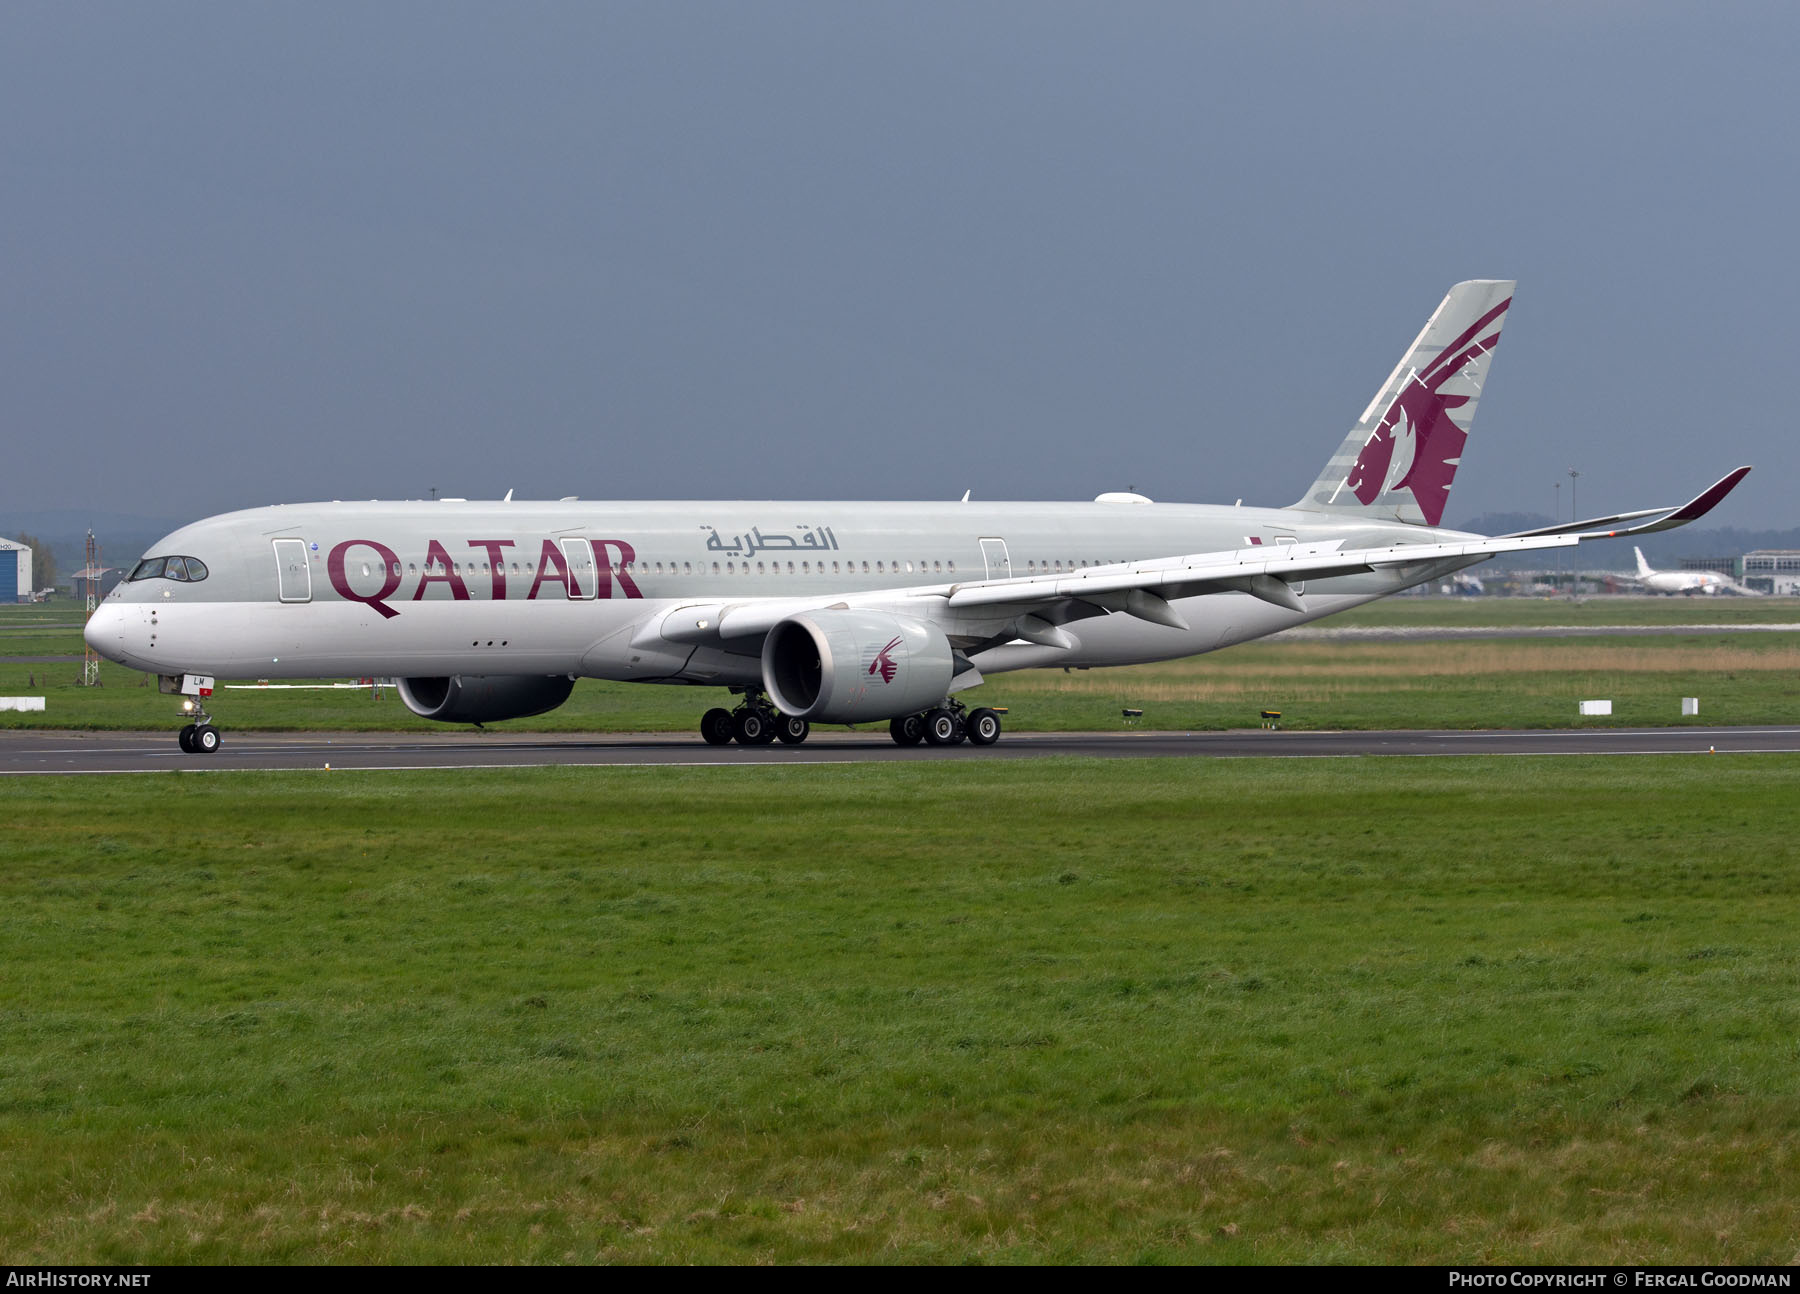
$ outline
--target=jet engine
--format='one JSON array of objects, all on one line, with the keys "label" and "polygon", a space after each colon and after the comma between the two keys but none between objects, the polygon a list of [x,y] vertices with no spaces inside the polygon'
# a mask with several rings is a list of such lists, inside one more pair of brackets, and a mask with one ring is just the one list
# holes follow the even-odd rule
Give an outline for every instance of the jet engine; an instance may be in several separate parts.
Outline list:
[{"label": "jet engine", "polygon": [[406,677],[397,681],[401,699],[412,712],[427,719],[457,723],[483,723],[537,715],[558,707],[569,697],[575,681],[569,675]]},{"label": "jet engine", "polygon": [[763,685],[782,714],[815,722],[848,723],[898,718],[924,710],[944,700],[956,668],[953,649],[940,629],[920,621],[871,611],[827,610],[797,613],[777,623],[765,639],[762,655]]}]

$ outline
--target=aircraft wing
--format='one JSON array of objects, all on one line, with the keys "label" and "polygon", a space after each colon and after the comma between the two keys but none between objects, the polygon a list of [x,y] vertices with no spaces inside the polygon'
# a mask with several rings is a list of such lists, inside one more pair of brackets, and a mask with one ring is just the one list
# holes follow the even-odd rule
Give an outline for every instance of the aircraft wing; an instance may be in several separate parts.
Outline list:
[{"label": "aircraft wing", "polygon": [[1249,548],[1087,568],[1081,571],[898,590],[874,590],[843,596],[756,599],[738,603],[683,607],[663,618],[659,632],[668,640],[693,642],[763,635],[789,615],[810,610],[880,607],[930,620],[938,610],[1025,609],[1081,601],[1180,629],[1188,626],[1169,600],[1238,590],[1295,610],[1304,609],[1289,583],[1447,559],[1481,558],[1505,552],[1575,546],[1578,537],[1555,535],[1349,549],[1333,544]]},{"label": "aircraft wing", "polygon": [[1479,559],[1509,552],[1574,546],[1581,541],[1574,535],[1548,535],[1386,546],[1377,548],[1344,548],[1337,544],[1261,547],[1184,556],[1049,575],[963,584],[951,587],[945,598],[952,609],[1075,599],[1185,629],[1169,600],[1229,591],[1244,592],[1293,610],[1305,609],[1291,583],[1449,559]]},{"label": "aircraft wing", "polygon": [[[1054,643],[1059,636],[1053,622],[1070,618],[1066,609],[1082,604],[1073,617],[1112,610],[1182,630],[1190,627],[1171,603],[1176,599],[1239,591],[1293,611],[1306,610],[1293,583],[1447,560],[1468,564],[1504,553],[1571,547],[1583,541],[1674,528],[1708,513],[1751,469],[1741,466],[1687,503],[1506,536],[1346,549],[1341,542],[1268,546],[1176,556],[1055,573],[912,588],[796,598],[764,598],[678,607],[640,629],[671,641],[694,643],[760,637],[791,614],[822,609],[879,608],[930,620],[945,610],[965,613],[1042,614],[1041,640]],[[1601,531],[1600,525],[1651,517],[1644,525]]]}]

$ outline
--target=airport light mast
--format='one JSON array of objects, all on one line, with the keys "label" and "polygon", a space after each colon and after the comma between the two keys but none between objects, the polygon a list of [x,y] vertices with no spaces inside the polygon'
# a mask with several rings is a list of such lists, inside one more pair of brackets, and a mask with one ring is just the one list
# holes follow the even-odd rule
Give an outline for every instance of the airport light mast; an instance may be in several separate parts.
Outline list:
[{"label": "airport light mast", "polygon": [[[86,619],[91,620],[97,606],[97,584],[101,549],[91,528],[87,533],[85,554],[86,560]],[[82,685],[91,687],[100,685],[100,659],[91,644],[85,644]]]},{"label": "airport light mast", "polygon": [[[1560,525],[1560,479],[1554,483],[1553,521]],[[1556,584],[1560,590],[1563,561],[1563,551],[1559,548],[1556,555],[1557,567],[1557,575]]]},{"label": "airport light mast", "polygon": [[[1579,514],[1577,498],[1577,483],[1580,473],[1577,469],[1571,467],[1568,471],[1571,481],[1572,523],[1579,519]],[[1578,555],[1573,580],[1573,596],[1579,597],[1581,590],[1581,580]]]}]

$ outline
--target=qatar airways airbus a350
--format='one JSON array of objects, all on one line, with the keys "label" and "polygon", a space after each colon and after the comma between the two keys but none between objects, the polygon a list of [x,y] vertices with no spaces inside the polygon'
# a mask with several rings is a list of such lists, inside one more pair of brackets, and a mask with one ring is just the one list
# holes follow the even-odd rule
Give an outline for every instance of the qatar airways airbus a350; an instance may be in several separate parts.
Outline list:
[{"label": "qatar airways airbus a350", "polygon": [[1217,650],[1354,607],[1502,554],[1677,527],[1707,513],[1751,469],[1740,467],[1688,502],[1495,538],[1439,528],[1515,286],[1486,279],[1453,286],[1309,489],[1285,509],[1156,503],[1135,494],[1103,494],[1092,503],[858,502],[483,502],[459,500],[283,505],[224,514],[181,528],[153,547],[89,620],[86,640],[107,659],[162,676],[164,690],[186,694],[182,749],[210,753],[221,739],[204,708],[215,678],[397,677],[404,704],[425,718],[473,724],[536,715],[563,703],[578,677],[730,689],[738,703],[706,710],[698,725],[708,743],[804,741],[811,725],[886,722],[898,743],[995,742],[1001,717],[961,699],[990,673],[1058,666],[1099,667],[1166,660]]}]

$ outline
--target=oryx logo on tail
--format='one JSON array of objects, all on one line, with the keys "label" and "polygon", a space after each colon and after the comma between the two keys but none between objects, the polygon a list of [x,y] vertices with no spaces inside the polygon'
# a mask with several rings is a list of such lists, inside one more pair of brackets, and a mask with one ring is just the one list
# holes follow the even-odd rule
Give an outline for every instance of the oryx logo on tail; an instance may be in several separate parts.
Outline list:
[{"label": "oryx logo on tail", "polygon": [[1495,349],[1511,304],[1514,284],[1509,280],[1472,280],[1455,285],[1427,321],[1297,507],[1342,515],[1370,515],[1414,525],[1438,526],[1446,509],[1449,489],[1459,467]]},{"label": "oryx logo on tail", "polygon": [[1446,394],[1440,389],[1452,376],[1468,373],[1489,356],[1500,339],[1498,321],[1512,302],[1510,296],[1490,310],[1441,351],[1423,372],[1410,373],[1356,460],[1345,483],[1363,505],[1371,504],[1383,493],[1404,488],[1411,491],[1429,525],[1439,524],[1450,486],[1467,440],[1467,431],[1452,418],[1451,411],[1469,404],[1474,396]]},{"label": "oryx logo on tail", "polygon": [[884,684],[891,684],[898,670],[897,662],[891,656],[892,650],[901,643],[902,637],[896,636],[876,653],[866,672],[870,675],[879,673]]}]

